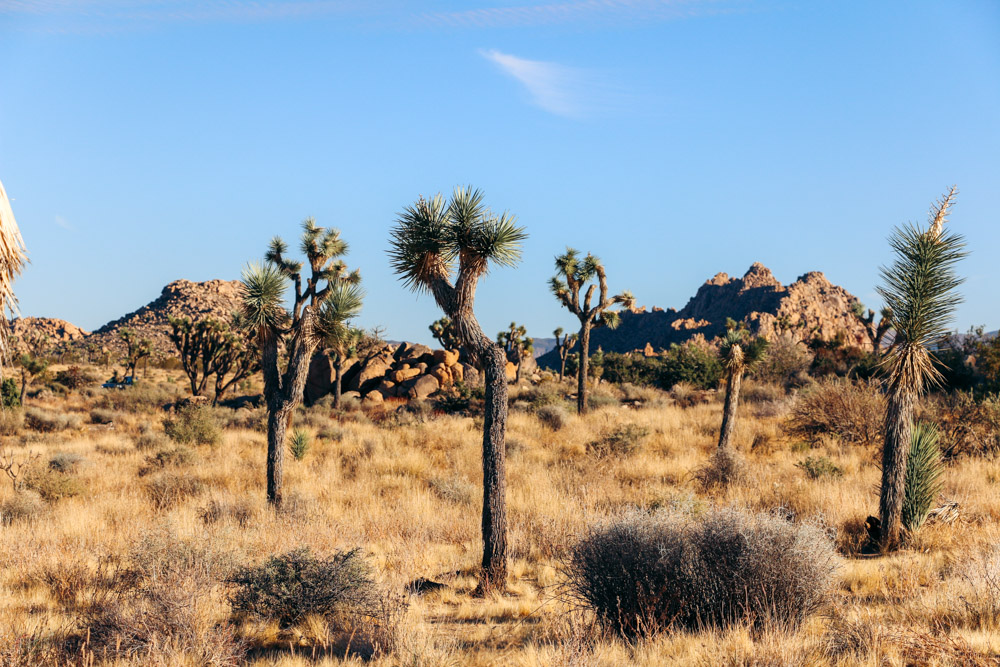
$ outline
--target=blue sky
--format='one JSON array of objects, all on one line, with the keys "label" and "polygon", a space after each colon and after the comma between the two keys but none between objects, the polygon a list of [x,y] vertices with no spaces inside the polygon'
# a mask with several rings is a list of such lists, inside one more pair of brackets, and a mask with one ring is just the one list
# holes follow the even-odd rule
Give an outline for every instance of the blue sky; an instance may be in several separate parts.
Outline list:
[{"label": "blue sky", "polygon": [[956,327],[1000,326],[997,293],[1000,287],[1000,2],[795,2],[771,0],[638,0],[435,2],[168,0],[0,0],[0,172],[33,260],[16,288],[24,315],[62,317],[90,330],[150,301],[172,279],[238,278],[245,262],[261,257],[271,235],[294,239],[305,216],[339,228],[352,247],[347,263],[361,269],[369,295],[359,325],[383,325],[391,338],[428,341],[427,325],[441,315],[430,298],[407,292],[389,270],[385,249],[396,212],[417,198],[468,183],[483,188],[492,207],[513,211],[530,234],[519,269],[492,272],[481,285],[476,310],[488,334],[516,319],[538,337],[575,323],[546,290],[554,256],[568,244],[603,257],[613,290],[632,289],[641,305],[681,308],[702,282],[720,270],[738,276],[761,260],[785,283],[816,269],[874,306],[879,265],[891,260],[886,239],[894,224],[925,220],[929,204],[956,182],[961,192],[950,224],[968,238],[972,255],[960,267],[968,279]]}]

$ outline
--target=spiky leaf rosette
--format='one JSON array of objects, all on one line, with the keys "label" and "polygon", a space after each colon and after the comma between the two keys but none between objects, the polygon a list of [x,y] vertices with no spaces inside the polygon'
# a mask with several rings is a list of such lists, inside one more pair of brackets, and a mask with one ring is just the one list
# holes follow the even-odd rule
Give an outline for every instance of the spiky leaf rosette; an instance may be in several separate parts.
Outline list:
[{"label": "spiky leaf rosette", "polygon": [[333,341],[341,339],[347,331],[346,323],[360,314],[363,304],[365,293],[359,284],[347,282],[337,282],[332,287],[330,292],[324,300],[319,311],[317,321],[317,333],[321,338]]},{"label": "spiky leaf rosette", "polygon": [[242,300],[240,312],[246,327],[254,331],[265,329],[279,329],[289,318],[284,306],[285,293],[288,286],[284,270],[270,261],[266,263],[251,263],[244,268],[242,276]]},{"label": "spiky leaf rosette", "polygon": [[[964,280],[956,275],[955,266],[966,254],[963,236],[942,231],[922,231],[912,224],[895,229],[889,240],[896,258],[892,265],[880,269],[883,285],[876,289],[891,313],[892,328],[895,333],[892,345],[882,363],[888,370],[890,392],[902,390],[920,393],[929,385],[939,383],[942,378],[936,359],[929,350],[946,336],[955,310],[962,300],[956,289]],[[936,220],[944,220],[945,211],[935,216]]]},{"label": "spiky leaf rosette", "polygon": [[907,530],[914,531],[920,528],[926,519],[942,489],[944,466],[939,446],[939,433],[933,425],[918,423],[913,426],[911,445],[907,462],[905,487],[902,511],[902,524]]},{"label": "spiky leaf rosette", "polygon": [[[8,313],[17,314],[17,300],[13,291],[13,283],[27,262],[26,249],[17,224],[14,218],[6,192],[0,182],[0,312],[6,317]],[[10,350],[9,327],[3,326],[0,330],[0,377],[2,377],[2,366],[8,360]]]}]

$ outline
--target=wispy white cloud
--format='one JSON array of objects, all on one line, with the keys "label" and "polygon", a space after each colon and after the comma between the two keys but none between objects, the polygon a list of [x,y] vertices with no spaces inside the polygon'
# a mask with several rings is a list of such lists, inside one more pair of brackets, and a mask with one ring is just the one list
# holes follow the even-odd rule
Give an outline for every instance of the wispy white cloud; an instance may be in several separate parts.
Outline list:
[{"label": "wispy white cloud", "polygon": [[578,118],[600,114],[622,107],[631,95],[621,87],[616,85],[604,74],[596,70],[568,66],[559,63],[531,60],[494,50],[481,50],[479,54],[493,63],[505,74],[522,84],[532,103],[542,109],[559,116]]},{"label": "wispy white cloud", "polygon": [[55,215],[54,220],[55,224],[59,227],[65,230],[70,231],[75,231],[75,227],[70,224],[66,218],[60,215]]},{"label": "wispy white cloud", "polygon": [[424,13],[423,20],[428,23],[456,27],[483,28],[524,27],[570,23],[649,20],[668,20],[739,11],[747,6],[750,0],[567,0],[559,2],[530,2],[525,4],[488,7],[465,10]]}]

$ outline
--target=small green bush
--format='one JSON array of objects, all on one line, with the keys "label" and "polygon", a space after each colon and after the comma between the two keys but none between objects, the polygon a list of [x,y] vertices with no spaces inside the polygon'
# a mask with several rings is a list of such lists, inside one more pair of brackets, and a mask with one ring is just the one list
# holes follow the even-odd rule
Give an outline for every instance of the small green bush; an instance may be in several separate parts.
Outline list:
[{"label": "small green bush", "polygon": [[814,457],[810,456],[795,465],[802,469],[812,479],[820,479],[825,477],[838,478],[843,476],[843,470],[827,457]]},{"label": "small green bush", "polygon": [[306,455],[310,448],[311,444],[309,433],[300,429],[296,429],[289,440],[289,448],[295,460],[301,461]]},{"label": "small green bush", "polygon": [[66,473],[50,467],[32,466],[24,474],[24,487],[38,493],[44,500],[55,501],[64,498],[81,495],[85,490],[81,481],[72,474]]},{"label": "small green bush", "polygon": [[941,492],[943,481],[944,466],[938,442],[939,438],[937,429],[932,425],[917,423],[913,428],[910,451],[907,461],[902,517],[902,525],[912,532],[921,527]]},{"label": "small green bush", "polygon": [[4,409],[20,407],[20,394],[18,386],[13,378],[7,377],[0,384],[0,403]]},{"label": "small green bush", "polygon": [[171,439],[180,444],[217,445],[222,441],[222,431],[211,407],[203,406],[188,406],[180,410],[172,417],[164,420],[164,432]]}]

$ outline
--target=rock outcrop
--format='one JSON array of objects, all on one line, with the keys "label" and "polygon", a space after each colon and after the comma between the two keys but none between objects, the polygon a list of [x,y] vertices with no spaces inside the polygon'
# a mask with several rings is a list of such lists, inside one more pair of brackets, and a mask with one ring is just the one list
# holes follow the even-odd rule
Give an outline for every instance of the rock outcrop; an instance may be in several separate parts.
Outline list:
[{"label": "rock outcrop", "polygon": [[[742,278],[733,278],[724,273],[717,274],[703,284],[682,310],[636,309],[622,312],[621,325],[615,331],[602,328],[592,331],[591,351],[600,347],[606,352],[646,351],[650,347],[660,350],[700,335],[710,340],[724,332],[727,318],[745,322],[754,333],[771,337],[780,331],[790,331],[800,339],[807,340],[817,337],[830,338],[842,332],[849,343],[866,346],[867,340],[863,327],[852,314],[851,305],[857,299],[843,288],[832,284],[820,271],[807,273],[788,286],[782,285],[768,268],[755,262]],[[539,358],[539,364],[549,368],[558,368],[558,356],[553,350]]]},{"label": "rock outcrop", "polygon": [[227,321],[240,304],[240,281],[216,280],[201,282],[178,280],[168,284],[157,299],[117,320],[107,323],[85,339],[87,343],[93,343],[97,348],[106,347],[112,350],[118,350],[122,347],[117,334],[123,328],[131,328],[142,338],[149,338],[153,344],[154,356],[173,356],[177,350],[169,338],[170,327],[168,317],[188,317],[195,321],[210,317]]},{"label": "rock outcrop", "polygon": [[54,318],[31,317],[13,319],[10,324],[12,334],[15,338],[14,352],[21,353],[28,351],[30,346],[59,347],[84,340],[90,333],[66,321]]}]

